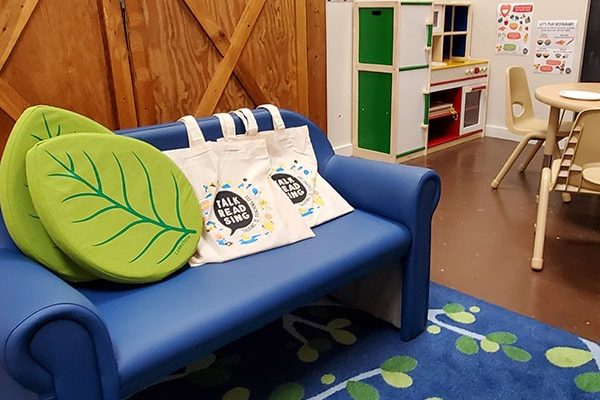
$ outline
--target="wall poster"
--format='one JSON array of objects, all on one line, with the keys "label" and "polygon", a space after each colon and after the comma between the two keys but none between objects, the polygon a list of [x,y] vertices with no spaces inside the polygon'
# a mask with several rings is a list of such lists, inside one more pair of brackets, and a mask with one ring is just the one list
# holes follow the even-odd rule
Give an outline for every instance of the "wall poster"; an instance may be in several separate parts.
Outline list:
[{"label": "wall poster", "polygon": [[531,26],[533,18],[533,3],[499,3],[497,14],[497,31],[496,48],[495,53],[498,55],[514,55],[527,56],[530,52],[530,46]]},{"label": "wall poster", "polygon": [[573,72],[573,65],[574,59],[577,24],[577,20],[542,20],[537,23],[536,41],[535,44],[534,72],[539,73],[561,74],[568,75]]}]

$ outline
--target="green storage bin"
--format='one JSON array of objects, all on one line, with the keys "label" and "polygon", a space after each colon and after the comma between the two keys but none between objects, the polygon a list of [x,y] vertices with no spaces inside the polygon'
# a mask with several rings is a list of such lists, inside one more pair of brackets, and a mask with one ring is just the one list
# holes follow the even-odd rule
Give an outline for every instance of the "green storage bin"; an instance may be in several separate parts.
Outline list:
[{"label": "green storage bin", "polygon": [[386,73],[363,71],[359,71],[358,80],[358,104],[359,108],[358,121],[358,147],[383,153],[390,154],[391,113],[392,85],[392,73]]},{"label": "green storage bin", "polygon": [[393,54],[394,12],[394,8],[359,8],[359,62],[368,64],[393,65]]}]

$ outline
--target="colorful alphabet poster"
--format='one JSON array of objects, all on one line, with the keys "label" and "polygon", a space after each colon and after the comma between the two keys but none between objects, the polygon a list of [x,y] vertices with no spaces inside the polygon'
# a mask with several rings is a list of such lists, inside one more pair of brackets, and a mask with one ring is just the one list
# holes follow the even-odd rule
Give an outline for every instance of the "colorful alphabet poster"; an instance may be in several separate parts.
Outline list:
[{"label": "colorful alphabet poster", "polygon": [[533,3],[499,3],[497,15],[497,32],[496,49],[495,53],[498,55],[512,55],[527,56],[530,52],[530,44],[531,28],[533,17]]},{"label": "colorful alphabet poster", "polygon": [[539,73],[559,74],[568,75],[573,74],[573,67],[577,26],[577,20],[545,20],[537,22],[537,27],[534,60],[534,72]]}]

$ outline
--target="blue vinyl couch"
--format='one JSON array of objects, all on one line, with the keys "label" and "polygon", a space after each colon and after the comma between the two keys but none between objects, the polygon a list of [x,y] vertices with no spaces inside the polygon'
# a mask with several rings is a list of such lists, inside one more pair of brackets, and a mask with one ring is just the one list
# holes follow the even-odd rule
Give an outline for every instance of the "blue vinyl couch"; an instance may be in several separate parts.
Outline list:
[{"label": "blue vinyl couch", "polygon": [[[316,237],[302,242],[224,263],[186,269],[160,283],[138,286],[100,282],[83,285],[71,285],[20,253],[0,222],[0,399],[114,400],[127,397],[201,357],[297,308],[329,293],[389,321],[400,328],[403,340],[411,340],[425,328],[428,303],[431,220],[440,196],[440,181],[436,173],[428,169],[390,164],[334,155],[331,145],[317,126],[299,114],[284,110],[283,116],[287,126],[309,125],[312,142],[319,161],[319,172],[356,208],[354,212],[315,228]],[[148,142],[163,150],[187,146],[187,137],[182,123],[171,123],[119,132]],[[199,122],[208,139],[214,140],[221,135],[216,118],[205,118]],[[259,109],[255,113],[261,130],[272,129],[270,115]],[[238,132],[243,128],[236,116]]]}]

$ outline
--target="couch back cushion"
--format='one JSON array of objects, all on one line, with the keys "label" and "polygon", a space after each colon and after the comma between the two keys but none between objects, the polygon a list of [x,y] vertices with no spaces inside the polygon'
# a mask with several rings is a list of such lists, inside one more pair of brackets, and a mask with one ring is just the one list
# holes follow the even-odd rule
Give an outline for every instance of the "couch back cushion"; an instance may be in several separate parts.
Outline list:
[{"label": "couch back cushion", "polygon": [[[117,133],[137,138],[147,142],[162,150],[169,150],[188,147],[187,135],[183,123],[176,122],[117,131]],[[331,145],[324,133],[311,121],[302,115],[291,111],[280,110],[287,128],[308,125],[311,140],[319,166],[319,172],[323,173],[325,166],[334,153]],[[216,117],[198,118],[199,124],[206,139],[214,141],[222,137],[219,121]],[[257,119],[260,131],[272,130],[273,126],[271,116],[267,110],[257,109],[252,111]],[[238,117],[234,116],[236,131],[239,135],[244,132],[243,124]]]},{"label": "couch back cushion", "polygon": [[[188,147],[187,134],[182,123],[173,122],[164,124],[128,129],[121,130],[116,133],[138,138],[151,144],[161,150],[166,150]],[[319,166],[319,171],[322,175],[327,163],[334,153],[331,145],[322,130],[303,115],[282,109],[281,113],[287,127],[308,125],[312,144],[316,154]],[[216,118],[209,117],[199,119],[200,124],[207,139],[216,140],[221,137],[220,125]],[[271,117],[267,110],[258,109],[254,112],[261,131],[273,129]],[[8,235],[4,234],[5,224],[0,225],[0,248],[14,248],[13,240]],[[237,134],[243,133],[243,125],[238,117],[235,117]]]}]

